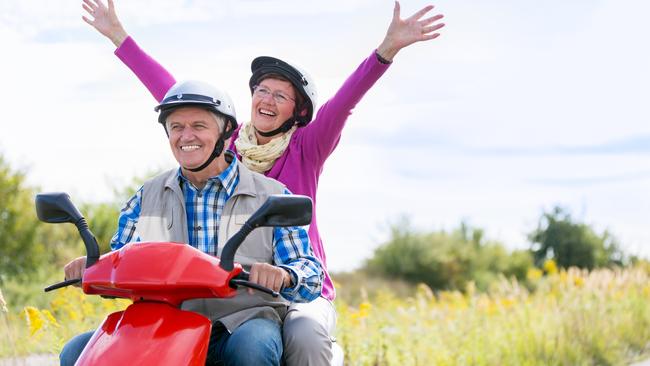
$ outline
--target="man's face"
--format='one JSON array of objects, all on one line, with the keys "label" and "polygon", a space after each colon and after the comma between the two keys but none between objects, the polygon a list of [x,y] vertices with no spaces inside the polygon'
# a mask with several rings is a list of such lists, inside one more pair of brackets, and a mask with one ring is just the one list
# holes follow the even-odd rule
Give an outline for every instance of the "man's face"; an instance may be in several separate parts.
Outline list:
[{"label": "man's face", "polygon": [[[263,132],[268,132],[278,128],[293,115],[296,95],[293,87],[290,82],[270,78],[262,80],[258,86],[271,93],[269,95],[261,96],[262,93],[254,92],[252,98],[251,120],[256,129]],[[276,102],[273,94],[285,96],[287,100],[281,103]]]},{"label": "man's face", "polygon": [[169,142],[174,156],[179,164],[185,168],[194,168],[198,167],[206,161],[212,152],[216,142],[221,133],[221,123],[214,114],[203,109],[194,107],[182,107],[177,109],[168,116],[166,123],[167,130],[169,134]]}]

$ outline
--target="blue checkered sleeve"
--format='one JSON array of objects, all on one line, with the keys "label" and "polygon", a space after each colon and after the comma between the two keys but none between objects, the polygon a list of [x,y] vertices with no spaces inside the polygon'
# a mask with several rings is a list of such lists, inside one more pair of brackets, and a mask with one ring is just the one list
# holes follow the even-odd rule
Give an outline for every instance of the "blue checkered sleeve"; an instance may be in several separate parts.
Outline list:
[{"label": "blue checkered sleeve", "polygon": [[118,227],[117,231],[112,238],[110,244],[112,250],[118,250],[126,244],[130,242],[135,242],[140,241],[140,239],[136,232],[136,226],[141,212],[142,194],[143,187],[141,187],[129,201],[125,204],[120,213],[118,220]]},{"label": "blue checkered sleeve", "polygon": [[283,288],[281,294],[285,299],[295,302],[309,302],[319,297],[321,293],[322,283],[324,274],[319,260],[315,257],[311,248],[307,231],[302,227],[276,227],[274,230],[274,256],[275,264],[289,271],[292,277],[294,286],[289,288]]}]

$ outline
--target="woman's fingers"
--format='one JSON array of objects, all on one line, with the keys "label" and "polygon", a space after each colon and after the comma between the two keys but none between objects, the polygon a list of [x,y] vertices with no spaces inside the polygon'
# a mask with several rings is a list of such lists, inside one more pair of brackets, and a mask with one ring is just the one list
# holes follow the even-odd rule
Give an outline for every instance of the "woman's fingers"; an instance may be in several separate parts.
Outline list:
[{"label": "woman's fingers", "polygon": [[414,21],[418,20],[422,17],[428,12],[432,10],[435,7],[432,5],[428,5],[414,14],[405,21]]}]

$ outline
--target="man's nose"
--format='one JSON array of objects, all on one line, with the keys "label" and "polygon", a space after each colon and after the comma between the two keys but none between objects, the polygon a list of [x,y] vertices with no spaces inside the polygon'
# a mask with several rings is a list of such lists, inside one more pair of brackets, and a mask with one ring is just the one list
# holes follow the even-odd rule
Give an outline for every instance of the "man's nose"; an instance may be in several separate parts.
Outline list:
[{"label": "man's nose", "polygon": [[192,128],[183,128],[180,133],[180,136],[181,140],[188,140],[193,138],[194,136],[194,130],[193,132]]}]

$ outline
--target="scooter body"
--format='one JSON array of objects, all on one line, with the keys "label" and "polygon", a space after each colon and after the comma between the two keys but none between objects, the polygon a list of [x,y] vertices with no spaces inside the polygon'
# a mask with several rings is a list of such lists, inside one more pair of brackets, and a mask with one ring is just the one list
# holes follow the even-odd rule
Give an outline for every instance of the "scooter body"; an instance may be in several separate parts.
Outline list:
[{"label": "scooter body", "polygon": [[244,286],[265,292],[275,297],[280,296],[277,292],[249,281],[248,276],[240,264],[234,262],[235,253],[248,234],[259,226],[304,226],[311,222],[312,204],[308,197],[281,195],[272,196],[247,220],[239,231],[225,243],[220,258],[213,257],[186,244],[168,242],[127,244],[119,250],[100,256],[97,242],[84,218],[65,193],[47,193],[36,195],[36,209],[39,220],[50,223],[72,223],[77,227],[86,249],[86,267],[82,279],[69,279],[46,288],[45,292],[81,282],[83,291],[87,294],[113,298],[128,298],[134,302],[126,310],[110,314],[95,332],[77,361],[78,365],[205,365],[212,322],[201,314],[180,310],[181,302],[192,299],[213,298],[228,298],[236,295],[238,286]]},{"label": "scooter body", "polygon": [[129,306],[126,310],[110,314],[95,332],[77,361],[76,365],[152,365],[194,365],[201,366],[205,365],[211,328],[211,324],[208,319],[198,314],[181,310],[164,303],[146,302],[138,302]]},{"label": "scooter body", "polygon": [[175,243],[139,243],[127,245],[120,250],[101,256],[98,261],[84,272],[82,287],[85,293],[113,297],[130,298],[135,302],[125,310],[110,314],[96,331],[77,361],[77,365],[153,364],[166,365],[204,365],[207,354],[211,325],[210,320],[199,314],[179,309],[181,302],[191,298],[232,297],[237,291],[228,285],[230,280],[242,271],[241,266],[236,265],[233,271],[225,271],[219,267],[219,259],[205,254],[188,245]]}]

